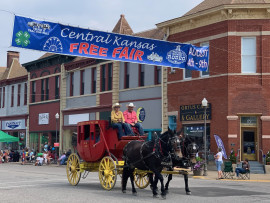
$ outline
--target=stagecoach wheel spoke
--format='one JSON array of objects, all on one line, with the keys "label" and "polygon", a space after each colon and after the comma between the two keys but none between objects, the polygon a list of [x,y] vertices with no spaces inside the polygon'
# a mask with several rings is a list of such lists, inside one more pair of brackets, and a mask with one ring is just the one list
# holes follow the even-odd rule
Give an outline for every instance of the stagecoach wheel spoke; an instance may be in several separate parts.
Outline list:
[{"label": "stagecoach wheel spoke", "polygon": [[70,155],[68,159],[66,168],[67,176],[68,180],[70,184],[75,186],[76,185],[79,183],[81,175],[80,170],[80,162],[79,158],[76,153],[75,155],[74,153]]},{"label": "stagecoach wheel spoke", "polygon": [[99,176],[100,182],[102,187],[107,190],[111,190],[115,185],[116,184],[117,172],[116,166],[114,161],[111,157],[107,156],[101,160],[99,167]]},{"label": "stagecoach wheel spoke", "polygon": [[135,170],[134,174],[134,178],[135,184],[136,184],[138,188],[143,189],[145,188],[149,185],[150,181],[149,183],[149,178],[147,173],[141,173],[143,172],[137,173]]}]

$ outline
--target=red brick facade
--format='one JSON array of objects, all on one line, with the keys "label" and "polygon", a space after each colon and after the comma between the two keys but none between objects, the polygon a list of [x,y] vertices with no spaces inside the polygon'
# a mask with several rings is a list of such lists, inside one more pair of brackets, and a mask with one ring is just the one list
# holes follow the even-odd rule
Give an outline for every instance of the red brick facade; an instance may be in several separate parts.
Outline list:
[{"label": "red brick facade", "polygon": [[[176,74],[168,74],[168,112],[179,111],[180,105],[200,104],[204,96],[212,106],[212,117],[210,126],[211,144],[211,151],[216,152],[216,146],[213,134],[218,134],[222,139],[225,145],[227,152],[231,150],[231,144],[235,143],[234,149],[235,151],[241,148],[241,115],[257,116],[257,136],[258,154],[260,149],[264,150],[264,155],[270,148],[270,139],[266,137],[270,134],[270,121],[261,119],[261,116],[269,116],[270,104],[270,75],[265,74],[270,72],[270,47],[270,35],[253,34],[256,38],[257,54],[257,69],[256,74],[241,74],[241,33],[253,32],[270,31],[270,27],[269,20],[230,20],[171,35],[169,36],[168,40],[178,42],[187,42],[204,38],[213,37],[209,40],[210,58],[209,65],[210,77],[200,78],[200,73],[195,71],[192,74],[192,80],[186,81],[183,80],[183,70],[176,70]],[[178,120],[178,128],[182,127],[182,123]],[[228,116],[236,116],[235,120],[226,117]],[[223,37],[215,37],[215,35],[223,35]],[[239,33],[237,35],[232,33]]]}]

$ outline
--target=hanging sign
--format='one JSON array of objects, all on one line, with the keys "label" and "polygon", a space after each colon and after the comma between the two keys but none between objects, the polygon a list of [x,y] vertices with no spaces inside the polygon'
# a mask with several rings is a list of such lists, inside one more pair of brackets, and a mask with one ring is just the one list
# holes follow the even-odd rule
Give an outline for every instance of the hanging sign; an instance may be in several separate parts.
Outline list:
[{"label": "hanging sign", "polygon": [[12,42],[11,46],[60,54],[112,60],[169,67],[184,68],[192,70],[205,71],[208,69],[209,47],[197,47],[190,44],[183,44],[165,41],[144,38],[112,33],[80,28],[46,21],[41,21],[34,19],[19,16],[15,16]]}]

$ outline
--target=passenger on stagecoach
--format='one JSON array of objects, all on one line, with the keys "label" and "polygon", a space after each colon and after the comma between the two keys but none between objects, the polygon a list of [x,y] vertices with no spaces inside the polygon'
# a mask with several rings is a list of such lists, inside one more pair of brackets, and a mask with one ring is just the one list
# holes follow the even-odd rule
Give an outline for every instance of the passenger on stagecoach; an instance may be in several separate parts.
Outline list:
[{"label": "passenger on stagecoach", "polygon": [[118,103],[114,103],[112,107],[111,118],[111,124],[114,129],[118,129],[118,137],[120,140],[122,136],[126,136],[130,134],[132,133],[129,130],[128,126],[125,122],[125,120],[123,114],[120,110],[120,106],[122,106]]},{"label": "passenger on stagecoach", "polygon": [[129,103],[127,106],[128,109],[123,113],[125,121],[128,125],[128,127],[132,135],[135,136],[134,131],[133,133],[132,127],[136,127],[138,129],[139,133],[141,136],[144,135],[144,131],[141,123],[138,122],[137,114],[134,110],[135,106],[136,107],[133,103]]}]

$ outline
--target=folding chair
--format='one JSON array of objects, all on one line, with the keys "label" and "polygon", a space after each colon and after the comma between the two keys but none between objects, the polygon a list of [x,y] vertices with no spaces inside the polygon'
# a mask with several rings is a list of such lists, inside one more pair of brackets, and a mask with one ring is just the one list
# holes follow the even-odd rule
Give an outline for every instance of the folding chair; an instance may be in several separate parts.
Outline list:
[{"label": "folding chair", "polygon": [[248,180],[250,180],[250,170],[246,170],[245,172],[240,172],[239,175],[239,179]]},{"label": "folding chair", "polygon": [[223,177],[226,179],[233,179],[234,174],[233,170],[232,163],[231,161],[226,161],[228,162],[224,162],[224,168],[222,172],[223,173]]}]

